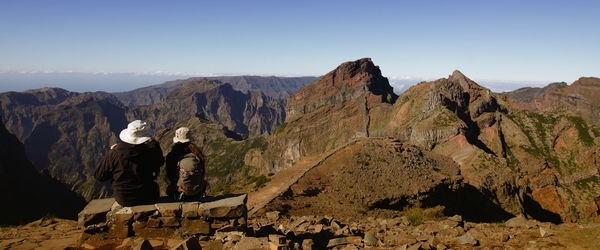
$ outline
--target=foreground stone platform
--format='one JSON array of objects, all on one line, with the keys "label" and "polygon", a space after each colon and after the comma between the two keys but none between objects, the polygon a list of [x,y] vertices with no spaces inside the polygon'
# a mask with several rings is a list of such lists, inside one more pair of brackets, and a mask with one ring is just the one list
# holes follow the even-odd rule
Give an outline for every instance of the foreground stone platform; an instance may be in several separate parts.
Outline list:
[{"label": "foreground stone platform", "polygon": [[111,238],[126,238],[131,236],[148,237],[169,237],[177,234],[178,236],[211,235],[220,231],[244,231],[247,227],[247,195],[243,194],[214,197],[205,197],[196,201],[182,202],[169,202],[120,208],[111,210],[115,202],[114,198],[92,200],[78,215],[78,224],[84,231],[84,235],[89,236],[95,234],[102,233]]}]

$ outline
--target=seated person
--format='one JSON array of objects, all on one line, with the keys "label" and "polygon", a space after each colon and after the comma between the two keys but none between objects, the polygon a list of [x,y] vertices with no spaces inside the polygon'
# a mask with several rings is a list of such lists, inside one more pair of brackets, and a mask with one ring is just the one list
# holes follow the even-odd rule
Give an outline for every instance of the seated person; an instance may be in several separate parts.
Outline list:
[{"label": "seated person", "polygon": [[207,184],[204,180],[205,168],[205,158],[198,146],[191,142],[188,136],[189,130],[186,126],[177,129],[173,140],[174,144],[166,157],[166,169],[169,185],[167,188],[167,194],[172,198],[176,200],[186,200],[203,197]]},{"label": "seated person", "polygon": [[151,138],[147,128],[147,123],[137,120],[128,124],[127,128],[122,131],[119,136],[122,141],[112,146],[95,170],[94,175],[95,179],[99,181],[104,181],[111,180],[115,199],[119,206],[132,206],[146,204],[151,204],[157,202],[160,196],[158,184],[154,181],[159,174],[160,168],[164,162],[164,158],[159,143]]}]

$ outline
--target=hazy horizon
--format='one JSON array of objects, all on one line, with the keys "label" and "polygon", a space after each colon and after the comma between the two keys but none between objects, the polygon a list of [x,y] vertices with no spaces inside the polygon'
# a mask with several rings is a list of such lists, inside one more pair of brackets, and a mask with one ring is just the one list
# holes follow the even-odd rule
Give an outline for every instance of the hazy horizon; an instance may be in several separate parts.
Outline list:
[{"label": "hazy horizon", "polygon": [[[164,82],[193,77],[234,76],[237,75],[224,74],[188,75],[180,73],[166,74],[158,72],[154,73],[112,73],[102,72],[96,73],[74,72],[0,72],[0,92],[16,91],[18,92],[33,89],[48,87],[60,88],[76,92],[88,92],[101,91],[113,93],[130,91],[136,89],[164,83]],[[550,83],[559,81],[544,82],[528,81],[498,80],[482,80],[472,79],[481,85],[490,89],[495,92],[500,92],[509,91],[524,87],[542,87]],[[398,95],[410,87],[422,81],[429,81],[445,77],[448,75],[435,78],[387,77],[394,90]],[[302,76],[277,76],[280,77],[304,77]],[[261,75],[267,77],[277,75]],[[569,85],[575,80],[567,82]]]}]

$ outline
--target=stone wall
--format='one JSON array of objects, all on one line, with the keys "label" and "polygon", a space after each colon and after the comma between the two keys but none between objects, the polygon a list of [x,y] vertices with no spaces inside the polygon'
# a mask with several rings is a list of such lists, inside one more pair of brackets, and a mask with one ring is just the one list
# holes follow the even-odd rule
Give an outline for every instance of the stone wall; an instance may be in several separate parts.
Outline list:
[{"label": "stone wall", "polygon": [[79,225],[87,236],[102,233],[111,238],[126,238],[131,236],[144,237],[170,237],[174,235],[182,236],[205,235],[211,235],[219,231],[244,231],[247,226],[247,194],[216,197],[205,197],[198,201],[161,203],[119,208],[113,208],[114,198],[93,200],[79,213],[78,218]]}]

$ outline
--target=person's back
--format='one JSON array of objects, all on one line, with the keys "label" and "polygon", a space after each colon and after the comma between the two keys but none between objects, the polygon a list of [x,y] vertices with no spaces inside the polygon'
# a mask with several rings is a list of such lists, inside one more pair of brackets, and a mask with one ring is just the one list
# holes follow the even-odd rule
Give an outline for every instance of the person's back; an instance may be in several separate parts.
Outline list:
[{"label": "person's back", "polygon": [[199,148],[194,143],[190,142],[188,135],[189,129],[185,127],[177,129],[173,142],[172,150],[167,154],[166,161],[166,168],[169,185],[167,188],[167,194],[174,199],[179,199],[194,196],[203,196],[206,186],[206,182],[204,181],[205,159]]},{"label": "person's back", "polygon": [[160,194],[158,186],[154,181],[158,175],[164,160],[160,146],[157,142],[149,137],[144,137],[145,131],[145,124],[140,121],[134,121],[120,135],[121,141],[109,151],[96,169],[94,176],[99,181],[112,180],[112,186],[114,193],[115,200],[122,206],[131,206],[154,203],[158,200]]}]

